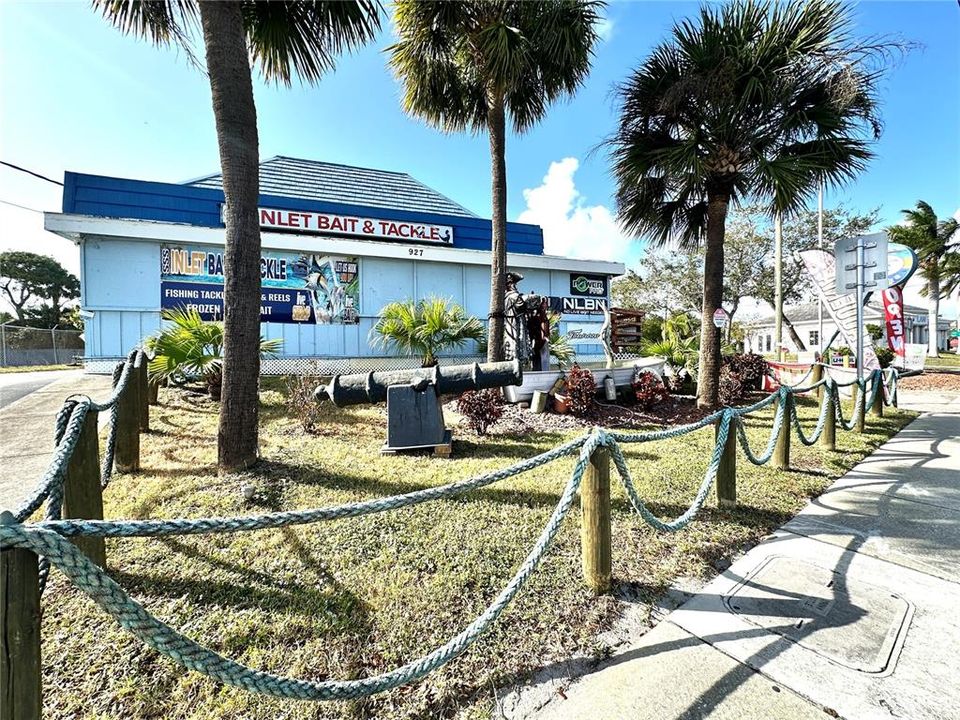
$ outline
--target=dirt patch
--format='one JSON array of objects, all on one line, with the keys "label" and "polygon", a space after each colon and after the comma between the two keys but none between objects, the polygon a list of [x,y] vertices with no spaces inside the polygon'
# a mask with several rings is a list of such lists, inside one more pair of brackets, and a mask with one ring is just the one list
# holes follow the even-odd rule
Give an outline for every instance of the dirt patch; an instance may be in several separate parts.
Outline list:
[{"label": "dirt patch", "polygon": [[926,371],[921,375],[904,378],[899,381],[899,387],[904,390],[925,391],[960,391],[960,374],[956,373],[945,373],[930,371]]}]

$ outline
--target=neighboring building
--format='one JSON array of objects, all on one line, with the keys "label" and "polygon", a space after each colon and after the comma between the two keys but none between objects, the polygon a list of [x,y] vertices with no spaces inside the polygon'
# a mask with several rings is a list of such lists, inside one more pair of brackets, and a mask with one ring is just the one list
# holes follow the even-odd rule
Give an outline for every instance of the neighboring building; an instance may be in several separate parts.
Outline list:
[{"label": "neighboring building", "polygon": [[[489,309],[491,223],[406,174],[276,156],[260,164],[260,217],[262,248],[262,333],[267,338],[283,338],[282,358],[264,363],[264,371],[326,373],[410,365],[416,361],[391,358],[368,341],[380,308],[392,301],[438,295],[463,305],[469,313],[485,320]],[[184,305],[197,308],[207,318],[222,318],[224,224],[220,216],[224,198],[219,174],[177,185],[70,173],[65,173],[62,213],[45,213],[45,229],[78,242],[81,254],[81,308],[85,317],[86,365],[93,372],[108,371],[117,359],[160,326],[160,309]],[[622,263],[571,259],[543,254],[543,230],[535,225],[507,223],[508,268],[526,276],[520,290],[550,296],[551,307],[561,313],[561,332],[574,331],[580,361],[603,358],[598,339],[612,278],[625,272]],[[475,358],[475,347],[464,353]]]},{"label": "neighboring building", "polygon": [[[838,328],[824,308],[823,314],[823,337],[819,337],[818,304],[814,302],[784,308],[784,314],[790,321],[808,351],[821,351]],[[744,323],[745,350],[762,354],[776,352],[774,316],[770,316]],[[927,345],[929,338],[929,321],[927,309],[910,305],[904,305],[906,343]],[[877,325],[885,329],[884,313],[879,303],[871,301],[864,307],[864,323]],[[937,340],[940,350],[947,350],[951,322],[943,317],[938,319]],[[788,352],[797,352],[798,348],[784,322],[783,331],[783,343]],[[847,343],[838,337],[831,347],[835,349]]]}]

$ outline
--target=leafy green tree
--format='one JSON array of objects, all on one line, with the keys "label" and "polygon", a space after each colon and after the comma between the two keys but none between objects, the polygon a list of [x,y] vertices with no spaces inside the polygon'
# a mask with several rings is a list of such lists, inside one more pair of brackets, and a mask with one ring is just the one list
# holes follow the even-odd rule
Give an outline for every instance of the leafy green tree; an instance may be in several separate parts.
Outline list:
[{"label": "leafy green tree", "polygon": [[[742,299],[748,297],[765,303],[775,310],[775,270],[773,260],[775,248],[774,224],[768,213],[759,204],[749,204],[732,213],[726,229],[724,245],[725,259],[724,299],[732,320]],[[784,304],[788,305],[799,302],[809,297],[812,289],[809,277],[803,265],[795,256],[796,252],[817,246],[818,211],[805,209],[784,220],[782,227],[783,251],[782,281]],[[839,207],[824,209],[823,228],[824,247],[830,249],[839,239],[868,233],[877,222],[878,210],[860,214],[840,204]],[[796,347],[802,350],[806,347],[785,311],[783,320]]]},{"label": "leafy green tree", "polygon": [[431,2],[420,0],[398,0],[395,4],[395,23],[398,41],[389,47],[390,65],[403,85],[404,110],[445,132],[488,132],[490,146],[492,206],[492,248],[488,360],[503,360],[504,343],[504,304],[506,261],[507,186],[505,152],[506,119],[509,114],[515,133],[524,133],[545,116],[548,106],[560,97],[573,94],[587,77],[597,36],[596,25],[603,2],[587,2],[498,0],[472,0],[460,2]]},{"label": "leafy green tree", "polygon": [[191,33],[199,25],[203,39],[220,155],[225,204],[225,234],[223,392],[218,435],[218,464],[221,471],[234,471],[248,467],[257,461],[259,403],[258,392],[260,361],[257,339],[260,334],[260,236],[257,212],[259,189],[259,142],[250,63],[255,63],[266,79],[290,85],[294,73],[307,82],[315,82],[334,67],[336,57],[371,40],[380,29],[381,6],[377,0],[286,2],[223,1],[133,2],[126,0],[94,0],[94,6],[118,29],[161,45],[180,44],[192,58]]},{"label": "leafy green tree", "polygon": [[788,1],[740,0],[729,4],[703,6],[697,19],[676,23],[670,39],[659,45],[617,90],[621,113],[616,131],[608,141],[616,181],[618,217],[628,233],[648,236],[656,245],[672,241],[705,246],[698,406],[717,408],[720,364],[720,334],[711,319],[723,295],[725,223],[730,206],[754,197],[773,215],[799,211],[822,183],[837,184],[849,180],[864,169],[871,156],[870,139],[879,136],[876,90],[884,61],[895,46],[876,38],[860,41],[852,37],[852,15],[848,6],[833,0]]},{"label": "leafy green tree", "polygon": [[670,248],[666,250],[648,250],[635,268],[613,282],[611,289],[614,306],[641,310],[665,318],[675,313],[694,313],[699,311],[702,303],[703,252],[696,248]]},{"label": "leafy green tree", "polygon": [[960,253],[960,223],[954,218],[939,220],[933,208],[922,200],[917,202],[915,209],[902,210],[907,224],[893,226],[887,229],[890,239],[908,246],[914,250],[918,258],[920,274],[927,284],[920,292],[928,298],[929,332],[928,357],[938,357],[937,330],[939,315],[939,302],[960,285],[960,274],[956,274],[955,265],[960,265],[956,258]]},{"label": "leafy green tree", "polygon": [[18,321],[25,322],[41,327],[51,327],[59,322],[68,301],[78,298],[80,294],[80,281],[52,257],[23,251],[5,251],[0,254],[0,288],[13,308]]},{"label": "leafy green tree", "polygon": [[394,350],[406,355],[420,357],[423,368],[438,364],[438,355],[444,351],[465,346],[468,341],[482,341],[485,336],[484,326],[477,318],[468,315],[461,306],[441,298],[431,297],[416,301],[410,300],[393,302],[381,309],[378,321],[371,331],[371,337],[375,345]]},{"label": "leafy green tree", "polygon": [[[224,327],[223,322],[205,321],[195,309],[175,308],[162,310],[162,319],[168,324],[146,340],[146,345],[153,355],[148,365],[149,376],[152,382],[180,385],[200,376],[204,381],[211,399],[221,400],[223,371]],[[261,338],[258,344],[260,357],[272,357],[282,348],[282,339],[265,340]]]}]

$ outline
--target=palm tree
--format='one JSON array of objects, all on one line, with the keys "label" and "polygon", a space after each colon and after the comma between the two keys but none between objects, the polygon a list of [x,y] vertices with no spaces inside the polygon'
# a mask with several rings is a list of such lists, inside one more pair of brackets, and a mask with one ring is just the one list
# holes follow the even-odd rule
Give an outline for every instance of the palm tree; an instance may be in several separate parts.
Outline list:
[{"label": "palm tree", "polygon": [[507,198],[505,151],[506,117],[509,113],[514,131],[522,134],[545,116],[548,105],[563,95],[572,95],[589,73],[602,2],[475,0],[459,2],[396,1],[395,20],[398,41],[389,47],[390,65],[403,85],[405,110],[446,132],[488,131],[491,157],[492,223],[491,297],[490,302],[488,360],[503,360]]},{"label": "palm tree", "polygon": [[884,61],[897,46],[879,39],[853,40],[849,8],[833,0],[811,0],[774,3],[763,0],[740,0],[732,4],[703,6],[696,20],[685,20],[674,26],[671,38],[663,43],[616,89],[621,108],[617,130],[608,140],[617,188],[617,216],[628,232],[648,235],[656,246],[674,242],[689,246],[705,245],[698,406],[717,408],[720,358],[720,333],[713,323],[713,314],[721,305],[724,274],[724,234],[729,206],[750,199],[762,202],[770,214],[798,212],[822,181],[834,185],[853,178],[872,156],[868,142],[880,132],[875,94]]},{"label": "palm tree", "polygon": [[293,74],[313,83],[332,67],[340,52],[357,48],[373,38],[380,27],[381,6],[377,0],[306,2],[276,2],[187,0],[158,2],[130,2],[126,0],[94,0],[94,6],[121,31],[137,35],[160,45],[179,44],[193,58],[189,38],[200,20],[220,154],[225,203],[225,246],[223,396],[218,430],[218,467],[227,472],[245,468],[257,461],[260,310],[260,238],[257,210],[259,192],[258,169],[258,134],[250,62],[258,64],[265,79],[290,85]]},{"label": "palm tree", "polygon": [[422,367],[437,365],[439,353],[445,350],[463,347],[469,341],[482,341],[485,335],[483,324],[475,317],[468,315],[460,305],[448,303],[444,298],[431,297],[426,299],[392,302],[380,310],[378,323],[370,331],[371,341],[376,345],[398,351],[402,354],[421,357]]},{"label": "palm tree", "polygon": [[[221,401],[223,368],[224,328],[222,322],[204,321],[197,309],[181,308],[163,309],[161,318],[169,324],[145,340],[145,345],[153,356],[148,365],[150,381],[156,385],[168,382],[175,385],[181,385],[197,376],[204,379],[210,398]],[[272,357],[282,348],[282,339],[259,340],[259,353],[261,357]]]},{"label": "palm tree", "polygon": [[960,263],[960,237],[957,232],[960,225],[955,217],[940,221],[930,205],[922,200],[917,202],[915,209],[901,210],[907,224],[893,226],[888,229],[888,234],[891,239],[912,248],[917,255],[921,275],[927,282],[921,293],[928,298],[929,333],[927,357],[939,357],[937,334],[940,300],[950,295],[960,284],[960,277],[953,268]]}]

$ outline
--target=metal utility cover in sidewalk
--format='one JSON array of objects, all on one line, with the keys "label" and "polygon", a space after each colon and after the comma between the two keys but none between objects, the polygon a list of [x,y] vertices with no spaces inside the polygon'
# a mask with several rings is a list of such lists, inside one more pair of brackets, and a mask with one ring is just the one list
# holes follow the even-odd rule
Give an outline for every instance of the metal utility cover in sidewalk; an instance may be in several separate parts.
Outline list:
[{"label": "metal utility cover in sidewalk", "polygon": [[890,670],[895,661],[895,654],[908,627],[912,608],[907,601],[895,594],[862,581],[850,580],[831,570],[796,558],[776,556],[767,559],[748,577],[723,598],[725,606],[751,624],[782,636],[840,665],[866,673],[880,674]]},{"label": "metal utility cover in sidewalk", "polygon": [[[960,647],[960,622],[956,616],[960,601],[960,585],[841,547],[780,530],[747,553],[701,591],[670,615],[670,621],[741,663],[761,672],[764,676],[848,720],[889,720],[894,717],[916,720],[943,720],[960,717],[960,675],[953,661]],[[896,613],[902,611],[901,599],[910,607],[882,672],[867,672],[881,665],[889,644],[887,633],[897,626]],[[786,635],[789,620],[810,619],[810,634]],[[835,599],[822,590],[832,575],[846,579]],[[895,596],[881,601],[874,592]],[[858,656],[874,659],[858,662],[850,660]],[[727,605],[733,601],[740,606],[739,612]],[[841,611],[841,597],[849,607]]]}]

